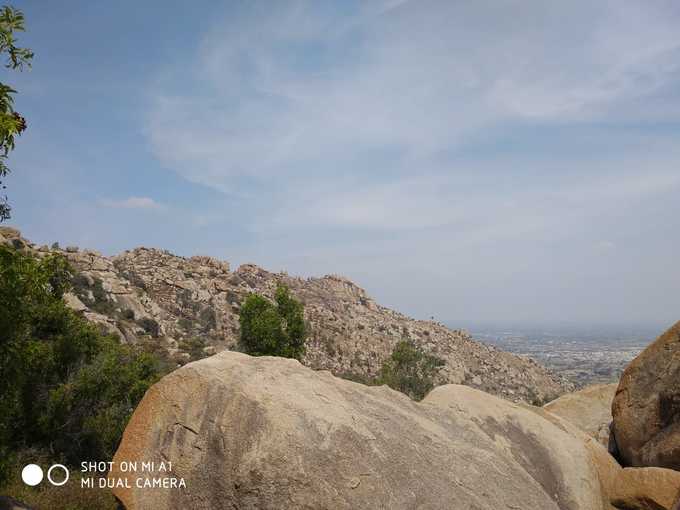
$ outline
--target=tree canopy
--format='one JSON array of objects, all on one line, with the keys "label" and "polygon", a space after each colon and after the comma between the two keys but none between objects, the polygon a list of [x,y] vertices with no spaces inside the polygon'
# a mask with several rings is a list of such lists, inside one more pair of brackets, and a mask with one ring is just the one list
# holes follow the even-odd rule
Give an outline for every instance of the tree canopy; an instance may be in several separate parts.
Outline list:
[{"label": "tree canopy", "polygon": [[274,303],[259,294],[253,294],[247,297],[240,311],[240,338],[242,346],[247,353],[257,356],[268,355],[301,359],[305,352],[306,329],[303,315],[304,309],[303,305],[290,295],[288,287],[284,285],[279,285],[276,290]]},{"label": "tree canopy", "polygon": [[[9,218],[11,209],[4,193],[4,178],[10,171],[6,163],[9,153],[15,148],[15,137],[23,132],[27,126],[25,119],[14,109],[14,95],[17,91],[8,85],[0,82],[0,191],[0,222]],[[14,70],[22,70],[25,66],[29,66],[34,55],[31,50],[16,46],[16,33],[25,30],[25,21],[22,12],[10,6],[4,6],[0,11],[0,56],[6,57],[5,67]]]},{"label": "tree canopy", "polygon": [[15,454],[28,447],[49,452],[53,459],[72,464],[84,460],[111,460],[130,415],[148,387],[159,378],[159,368],[155,358],[130,346],[120,344],[118,338],[100,333],[97,327],[67,308],[61,296],[70,288],[71,268],[62,256],[48,255],[41,259],[6,246],[0,246],[0,381],[0,482]]},{"label": "tree canopy", "polygon": [[434,388],[436,376],[440,367],[445,364],[443,360],[424,352],[409,340],[401,340],[395,347],[390,358],[383,364],[378,384],[386,384],[392,388],[405,394],[415,400],[421,400]]}]

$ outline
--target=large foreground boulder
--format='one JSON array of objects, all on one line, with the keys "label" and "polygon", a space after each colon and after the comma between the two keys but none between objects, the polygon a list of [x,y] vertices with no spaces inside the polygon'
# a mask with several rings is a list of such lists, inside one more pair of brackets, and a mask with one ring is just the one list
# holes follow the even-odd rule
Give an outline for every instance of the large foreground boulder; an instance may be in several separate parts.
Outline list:
[{"label": "large foreground boulder", "polygon": [[[253,358],[239,353],[225,352],[176,370],[150,389],[136,410],[126,430],[109,476],[111,483],[130,485],[113,491],[128,509],[355,509],[454,509],[591,510],[610,509],[609,498],[585,434],[569,432],[570,425],[554,415],[547,420],[541,413],[464,386],[450,385],[437,388],[420,404],[386,387],[368,387],[303,367],[297,361],[271,357]],[[142,472],[129,472],[127,462],[153,462],[155,467]],[[155,482],[151,479],[173,477],[181,482]],[[596,441],[591,445],[608,456]]]},{"label": "large foreground boulder", "polygon": [[636,358],[631,362],[622,375],[612,406],[614,432],[620,456],[625,464],[631,466],[656,466],[680,470],[680,322],[678,322],[649,346]]},{"label": "large foreground boulder", "polygon": [[616,451],[615,443],[610,436],[610,427],[612,420],[612,403],[618,384],[593,385],[576,392],[566,394],[543,406],[544,409],[563,418],[576,426],[592,437],[596,439],[606,448],[613,453]]}]

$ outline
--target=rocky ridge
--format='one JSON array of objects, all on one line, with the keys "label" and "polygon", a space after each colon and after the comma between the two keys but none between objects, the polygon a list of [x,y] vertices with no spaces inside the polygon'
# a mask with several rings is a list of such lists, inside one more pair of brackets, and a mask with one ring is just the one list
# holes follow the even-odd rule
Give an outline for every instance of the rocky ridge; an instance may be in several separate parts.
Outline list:
[{"label": "rocky ridge", "polygon": [[416,320],[377,304],[364,290],[346,278],[330,275],[319,278],[301,278],[267,271],[255,265],[245,264],[232,271],[228,263],[208,256],[181,257],[159,249],[137,248],[112,257],[104,256],[96,251],[34,245],[13,228],[1,227],[0,241],[38,254],[59,253],[66,257],[78,273],[74,279],[74,292],[65,297],[70,307],[130,343],[149,342],[169,355],[180,365],[224,350],[237,348],[239,307],[248,294],[255,292],[272,297],[278,283],[284,283],[305,306],[305,317],[310,330],[304,364],[312,368],[329,370],[335,374],[361,381],[377,376],[383,363],[399,340],[410,339],[427,352],[446,361],[439,374],[439,383],[463,384],[512,400],[540,404],[573,389],[573,385],[528,358],[513,355],[475,341],[464,330],[452,330],[437,322]]}]

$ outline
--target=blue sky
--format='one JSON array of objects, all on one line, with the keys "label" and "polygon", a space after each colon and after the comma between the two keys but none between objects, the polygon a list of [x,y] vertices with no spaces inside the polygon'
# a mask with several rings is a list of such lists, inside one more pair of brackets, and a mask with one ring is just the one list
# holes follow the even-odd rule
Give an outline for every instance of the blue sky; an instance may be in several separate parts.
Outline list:
[{"label": "blue sky", "polygon": [[34,241],[78,245],[111,254],[140,245],[163,247],[182,255],[209,254],[237,264],[249,262],[303,276],[339,273],[354,279],[382,303],[418,317],[457,321],[610,322],[670,323],[680,318],[680,142],[680,4],[672,1],[549,2],[508,0],[443,2],[388,0],[372,2],[32,2],[14,3],[26,13],[28,28],[21,41],[36,52],[32,71],[20,74],[4,71],[3,79],[20,91],[15,104],[30,124],[9,161],[14,171],[7,182],[14,224]]}]

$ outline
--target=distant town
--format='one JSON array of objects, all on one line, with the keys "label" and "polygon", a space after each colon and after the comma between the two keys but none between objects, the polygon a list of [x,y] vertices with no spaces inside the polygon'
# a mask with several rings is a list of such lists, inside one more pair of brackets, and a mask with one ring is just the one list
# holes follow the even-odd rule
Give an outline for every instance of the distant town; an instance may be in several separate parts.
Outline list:
[{"label": "distant town", "polygon": [[468,329],[474,339],[494,346],[506,351],[529,357],[580,386],[616,382],[627,365],[633,359],[664,330],[664,326],[610,326],[587,327],[577,326],[563,326],[547,327],[488,325],[471,325]]}]

